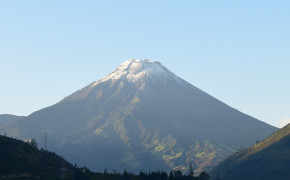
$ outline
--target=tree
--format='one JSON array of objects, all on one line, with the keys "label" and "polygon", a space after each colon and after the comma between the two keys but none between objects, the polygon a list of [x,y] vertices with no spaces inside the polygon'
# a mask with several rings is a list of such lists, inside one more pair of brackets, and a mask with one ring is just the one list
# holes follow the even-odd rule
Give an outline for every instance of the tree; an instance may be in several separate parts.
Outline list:
[{"label": "tree", "polygon": [[122,179],[127,180],[128,180],[130,176],[129,177],[129,173],[125,170],[123,172]]},{"label": "tree", "polygon": [[106,167],[104,170],[104,174],[103,172],[104,175],[108,174],[108,171]]},{"label": "tree", "polygon": [[173,172],[174,174],[174,176],[182,176],[182,172],[179,170],[177,170]]},{"label": "tree", "polygon": [[210,178],[209,174],[208,174],[204,171],[200,173],[199,178],[202,180],[209,180]]},{"label": "tree", "polygon": [[28,143],[30,145],[35,148],[38,148],[38,146],[37,142],[35,138],[33,138],[29,140]]},{"label": "tree", "polygon": [[169,176],[170,179],[173,178],[173,171],[171,169]]},{"label": "tree", "polygon": [[189,172],[188,176],[193,177],[194,173],[193,167],[192,166],[192,162],[190,162],[189,171]]}]

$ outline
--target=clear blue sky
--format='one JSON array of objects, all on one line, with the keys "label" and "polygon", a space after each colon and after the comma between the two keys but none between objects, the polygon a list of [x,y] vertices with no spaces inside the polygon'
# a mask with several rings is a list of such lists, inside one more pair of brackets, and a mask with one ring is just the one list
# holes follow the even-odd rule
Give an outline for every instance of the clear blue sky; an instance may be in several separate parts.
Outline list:
[{"label": "clear blue sky", "polygon": [[137,1],[117,0],[95,1],[23,0],[1,0],[0,5],[0,114],[6,113],[20,115],[27,115],[44,107],[52,105],[71,93],[108,74],[124,61],[131,58],[142,59],[146,58],[159,61],[169,69],[182,78],[229,105],[243,112],[275,126],[281,126],[281,121],[290,121],[290,1],[270,1],[266,0],[256,1],[199,1],[155,0]]}]

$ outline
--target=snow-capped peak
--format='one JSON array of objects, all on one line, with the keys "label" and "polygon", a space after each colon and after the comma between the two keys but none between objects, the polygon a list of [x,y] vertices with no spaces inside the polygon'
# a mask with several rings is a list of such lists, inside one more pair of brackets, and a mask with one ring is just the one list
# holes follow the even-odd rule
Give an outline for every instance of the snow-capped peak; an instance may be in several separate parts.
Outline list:
[{"label": "snow-capped peak", "polygon": [[127,61],[126,61],[120,65],[117,69],[102,79],[94,83],[92,86],[94,86],[100,83],[105,82],[110,80],[114,82],[122,78],[126,79],[127,81],[136,83],[145,80],[145,78],[149,78],[153,80],[164,80],[169,78],[172,79],[179,80],[179,78],[162,65],[160,62],[146,59],[142,60],[135,59],[131,59]]}]

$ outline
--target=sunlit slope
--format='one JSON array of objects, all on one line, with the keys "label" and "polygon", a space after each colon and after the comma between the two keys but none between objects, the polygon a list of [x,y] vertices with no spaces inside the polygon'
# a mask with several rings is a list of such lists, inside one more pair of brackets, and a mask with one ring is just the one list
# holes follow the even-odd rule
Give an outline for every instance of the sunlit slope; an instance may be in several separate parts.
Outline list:
[{"label": "sunlit slope", "polygon": [[290,123],[284,127],[276,132],[272,135],[262,141],[247,149],[241,150],[228,158],[216,167],[211,173],[212,177],[219,176],[224,180],[231,179],[274,179],[284,180],[290,179]]}]

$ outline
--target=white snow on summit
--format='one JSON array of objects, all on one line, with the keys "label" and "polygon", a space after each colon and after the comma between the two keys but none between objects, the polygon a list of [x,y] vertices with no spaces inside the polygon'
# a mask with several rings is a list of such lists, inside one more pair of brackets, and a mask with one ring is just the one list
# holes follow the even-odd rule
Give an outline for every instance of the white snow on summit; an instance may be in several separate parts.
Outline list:
[{"label": "white snow on summit", "polygon": [[137,83],[146,79],[144,78],[149,78],[153,80],[160,80],[171,79],[175,80],[180,81],[180,78],[175,75],[162,65],[160,62],[151,60],[144,59],[144,60],[131,59],[123,63],[114,71],[102,79],[98,81],[97,81],[90,87],[96,86],[97,84],[111,80],[113,82],[114,82],[122,78],[125,79],[130,82]]}]

